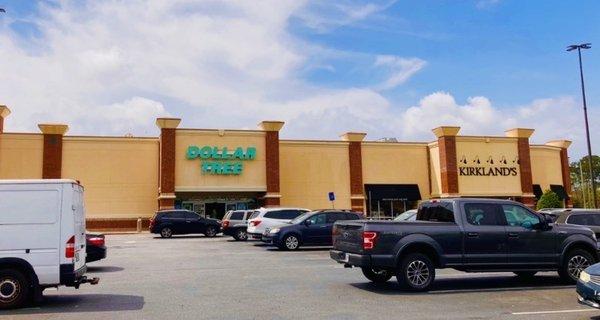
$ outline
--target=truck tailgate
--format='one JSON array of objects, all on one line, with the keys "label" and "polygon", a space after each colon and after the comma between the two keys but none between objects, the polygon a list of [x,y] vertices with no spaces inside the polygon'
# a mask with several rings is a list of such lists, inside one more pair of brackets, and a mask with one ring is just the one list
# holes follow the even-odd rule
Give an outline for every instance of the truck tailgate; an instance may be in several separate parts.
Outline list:
[{"label": "truck tailgate", "polygon": [[364,221],[345,221],[336,223],[333,228],[333,245],[334,249],[346,252],[357,253],[362,253],[363,249],[363,244],[362,233],[364,229]]}]

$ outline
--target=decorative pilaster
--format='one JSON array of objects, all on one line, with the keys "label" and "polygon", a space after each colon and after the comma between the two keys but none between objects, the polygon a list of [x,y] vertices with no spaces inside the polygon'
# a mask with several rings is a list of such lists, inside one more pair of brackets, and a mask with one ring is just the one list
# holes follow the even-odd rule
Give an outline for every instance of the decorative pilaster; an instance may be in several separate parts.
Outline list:
[{"label": "decorative pilaster", "polygon": [[161,130],[159,142],[159,192],[158,200],[159,210],[169,209],[173,209],[176,196],[175,195],[175,181],[176,133],[176,129],[182,120],[178,118],[157,118],[156,124]]},{"label": "decorative pilaster", "polygon": [[519,163],[519,169],[520,175],[522,196],[519,200],[528,207],[535,208],[535,196],[533,192],[533,186],[529,139],[534,132],[534,129],[520,128],[515,128],[505,131],[505,135],[508,137],[517,138],[518,155]]},{"label": "decorative pilaster", "polygon": [[358,212],[364,212],[364,190],[362,171],[362,142],[367,134],[365,133],[347,132],[341,136],[342,140],[349,142],[349,164],[350,186],[350,190],[351,210]]},{"label": "decorative pilaster", "polygon": [[439,156],[441,179],[441,197],[451,197],[458,196],[459,192],[458,179],[458,170],[456,144],[456,137],[461,127],[451,126],[441,126],[432,130],[438,139]]},{"label": "decorative pilaster", "polygon": [[280,190],[280,178],[279,155],[279,132],[285,123],[281,121],[264,121],[259,124],[259,128],[265,132],[265,146],[266,168],[266,193],[264,197],[264,203],[266,207],[279,206],[281,197]]},{"label": "decorative pilaster", "polygon": [[68,130],[68,126],[63,124],[39,124],[38,126],[43,134],[43,158],[42,179],[60,179],[62,176],[62,156],[63,136]]},{"label": "decorative pilaster", "polygon": [[0,134],[4,132],[4,121],[7,116],[11,113],[10,109],[6,106],[4,105],[0,105]]},{"label": "decorative pilaster", "polygon": [[554,140],[556,141],[551,141],[545,144],[548,145],[553,146],[561,148],[560,152],[561,164],[561,171],[562,175],[563,185],[565,192],[568,196],[568,199],[565,200],[565,204],[567,208],[573,208],[572,198],[572,188],[570,175],[568,153],[568,149],[572,142],[567,140]]}]

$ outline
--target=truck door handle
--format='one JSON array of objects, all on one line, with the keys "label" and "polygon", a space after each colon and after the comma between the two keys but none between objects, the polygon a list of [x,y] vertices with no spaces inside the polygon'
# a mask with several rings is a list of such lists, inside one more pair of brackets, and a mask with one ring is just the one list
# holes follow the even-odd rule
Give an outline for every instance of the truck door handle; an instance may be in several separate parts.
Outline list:
[{"label": "truck door handle", "polygon": [[186,220],[186,223],[191,223],[191,221],[190,220]]},{"label": "truck door handle", "polygon": [[476,232],[469,232],[468,231],[467,236],[472,238],[477,237],[480,235]]},{"label": "truck door handle", "polygon": [[508,233],[508,237],[511,238],[517,238],[519,237],[518,233]]}]

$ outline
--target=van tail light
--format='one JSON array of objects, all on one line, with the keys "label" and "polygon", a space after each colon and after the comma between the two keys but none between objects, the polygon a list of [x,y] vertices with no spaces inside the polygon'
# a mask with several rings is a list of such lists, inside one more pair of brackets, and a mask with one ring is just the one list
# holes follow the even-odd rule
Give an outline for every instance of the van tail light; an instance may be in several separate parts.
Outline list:
[{"label": "van tail light", "polygon": [[89,239],[88,238],[89,243],[94,246],[100,247],[104,246],[105,242],[105,239],[101,237],[94,237]]},{"label": "van tail light", "polygon": [[154,218],[151,218],[149,221],[149,228],[152,228],[153,227],[155,222]]},{"label": "van tail light", "polygon": [[223,222],[222,220],[222,228],[224,229],[229,227],[230,222],[228,220],[224,220]]},{"label": "van tail light", "polygon": [[378,234],[377,232],[367,231],[363,231],[363,249],[367,250],[372,249],[374,248]]},{"label": "van tail light", "polygon": [[75,254],[75,236],[71,236],[73,237],[70,237],[66,244],[65,251],[65,257],[68,258],[74,258]]},{"label": "van tail light", "polygon": [[255,220],[250,222],[250,226],[254,226],[254,227],[258,226],[261,222],[261,220]]}]

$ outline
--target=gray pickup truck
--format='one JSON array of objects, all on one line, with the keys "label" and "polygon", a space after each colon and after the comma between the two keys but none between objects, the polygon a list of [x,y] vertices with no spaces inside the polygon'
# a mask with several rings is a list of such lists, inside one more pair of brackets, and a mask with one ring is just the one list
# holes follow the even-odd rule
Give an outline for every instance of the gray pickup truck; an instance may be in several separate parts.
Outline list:
[{"label": "gray pickup truck", "polygon": [[419,207],[416,221],[410,222],[357,220],[337,222],[333,229],[333,248],[330,252],[331,258],[348,267],[360,267],[367,278],[375,283],[384,283],[394,275],[400,284],[411,290],[422,291],[430,289],[434,280],[436,269],[451,268],[468,272],[513,272],[520,277],[533,277],[538,271],[557,271],[565,281],[575,282],[584,268],[598,261],[599,254],[596,236],[590,229],[580,226],[554,223],[549,219],[517,202],[505,200],[460,198],[424,201]]}]

